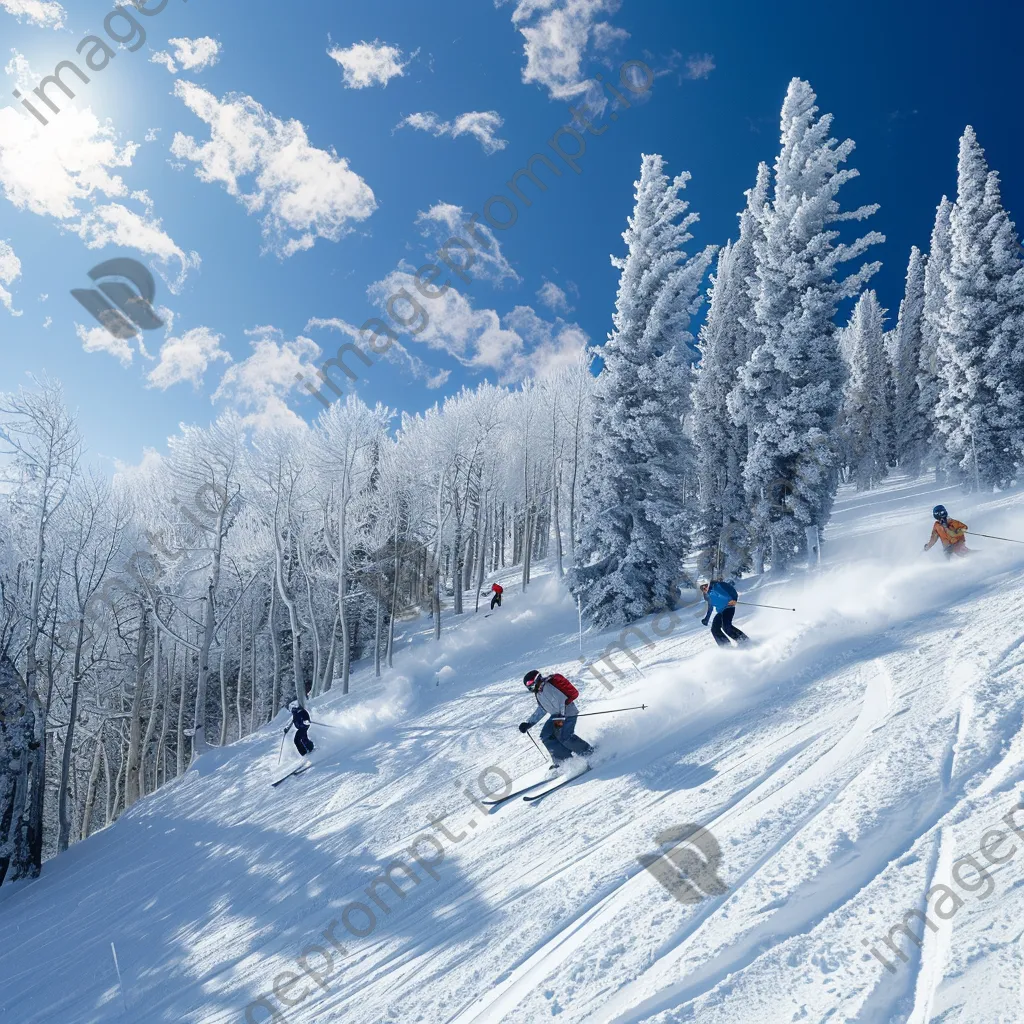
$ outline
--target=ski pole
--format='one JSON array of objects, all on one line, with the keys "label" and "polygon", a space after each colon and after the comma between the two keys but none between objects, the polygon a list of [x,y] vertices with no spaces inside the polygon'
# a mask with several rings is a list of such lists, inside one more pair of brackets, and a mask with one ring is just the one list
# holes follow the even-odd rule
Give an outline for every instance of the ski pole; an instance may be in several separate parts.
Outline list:
[{"label": "ski pole", "polygon": [[971,532],[971,536],[979,537],[1013,543],[1024,544],[1024,541],[980,533]]},{"label": "ski pole", "polygon": [[578,714],[576,717],[586,717],[611,713],[618,713],[635,710],[643,710],[647,708],[647,705],[641,705],[632,707],[619,709],[611,709],[602,711]]},{"label": "ski pole", "polygon": [[[541,750],[540,746],[537,742],[532,735],[527,729],[526,734],[531,740],[538,751],[542,757],[547,756]],[[552,767],[557,767],[552,757],[551,761]]]},{"label": "ski pole", "polygon": [[798,610],[794,608],[742,601],[735,602],[740,605],[777,610],[783,610],[792,612],[796,612]]},{"label": "ski pole", "polygon": [[277,760],[277,764],[280,765],[281,759],[283,755],[283,751],[285,740],[287,733],[287,729],[285,729],[283,733],[280,747],[279,752],[279,756]]}]

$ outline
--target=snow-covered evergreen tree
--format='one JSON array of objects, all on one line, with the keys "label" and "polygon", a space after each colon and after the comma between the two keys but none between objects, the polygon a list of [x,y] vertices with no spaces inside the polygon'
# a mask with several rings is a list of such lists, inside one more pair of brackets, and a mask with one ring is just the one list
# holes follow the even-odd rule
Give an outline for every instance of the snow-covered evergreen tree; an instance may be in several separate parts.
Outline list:
[{"label": "snow-covered evergreen tree", "polygon": [[749,563],[748,515],[743,467],[747,452],[747,427],[736,420],[728,408],[728,398],[739,371],[749,357],[757,340],[754,326],[752,286],[756,269],[754,244],[761,232],[761,221],[770,180],[769,168],[761,163],[755,186],[746,193],[748,203],[740,216],[739,240],[721,250],[710,296],[710,309],[700,334],[701,360],[693,391],[693,440],[697,455],[700,486],[700,526],[703,548],[699,570],[717,575],[734,575]]},{"label": "snow-covered evergreen tree", "polygon": [[969,487],[1005,486],[1014,478],[1022,451],[1022,413],[1021,364],[1024,359],[1024,272],[1015,227],[1002,207],[998,175],[990,169],[972,128],[968,126],[961,140],[958,169],[958,196],[950,215],[950,262],[944,277],[947,293],[939,324],[936,364],[941,387],[935,417],[950,463],[962,482]]},{"label": "snow-covered evergreen tree", "polygon": [[938,368],[939,339],[947,292],[946,279],[950,263],[950,219],[953,203],[944,195],[936,211],[925,272],[922,342],[918,371],[919,407],[928,424],[928,457],[935,465],[937,479],[945,476],[945,454],[941,436],[936,425],[935,418],[941,386]]},{"label": "snow-covered evergreen tree", "polygon": [[598,380],[593,445],[583,492],[582,527],[569,583],[574,593],[581,595],[588,615],[600,624],[623,623],[672,605],[671,584],[679,575],[688,547],[692,511],[687,502],[687,471],[693,462],[681,426],[689,407],[691,368],[697,353],[688,325],[703,300],[700,285],[715,253],[712,246],[689,258],[682,248],[693,238],[689,230],[698,217],[679,196],[690,176],[686,172],[670,180],[660,155],[644,155],[635,195],[635,207],[623,236],[629,254],[611,261],[621,272],[613,330],[600,353],[605,365]]},{"label": "snow-covered evergreen tree", "polygon": [[888,399],[889,379],[888,358],[885,350],[884,335],[885,310],[881,307],[873,289],[862,294],[856,305],[844,338],[844,352],[848,361],[848,376],[844,394],[841,418],[842,442],[852,477],[859,491],[873,487],[887,475],[891,446],[889,432],[891,417]]},{"label": "snow-covered evergreen tree", "polygon": [[808,83],[795,78],[790,84],[781,115],[782,147],[774,167],[774,193],[764,216],[764,237],[755,244],[757,259],[757,292],[753,306],[760,340],[742,372],[731,406],[747,425],[751,442],[745,472],[748,491],[754,496],[752,531],[760,543],[770,542],[773,565],[784,565],[805,547],[805,529],[826,525],[838,480],[834,428],[842,397],[843,368],[834,319],[840,299],[857,295],[880,264],[867,264],[844,279],[837,276],[841,265],[861,257],[869,246],[884,239],[875,231],[841,244],[834,226],[841,221],[861,220],[877,210],[873,205],[842,213],[836,197],[842,185],[858,174],[855,170],[843,167],[855,145],[850,139],[840,144],[830,137],[832,115],[817,116],[816,97]]},{"label": "snow-covered evergreen tree", "polygon": [[913,476],[918,476],[929,451],[930,437],[930,420],[923,409],[919,377],[923,340],[925,296],[926,259],[915,245],[911,250],[906,276],[905,293],[900,307],[892,345],[893,389],[892,419],[893,423],[894,462],[904,471]]}]

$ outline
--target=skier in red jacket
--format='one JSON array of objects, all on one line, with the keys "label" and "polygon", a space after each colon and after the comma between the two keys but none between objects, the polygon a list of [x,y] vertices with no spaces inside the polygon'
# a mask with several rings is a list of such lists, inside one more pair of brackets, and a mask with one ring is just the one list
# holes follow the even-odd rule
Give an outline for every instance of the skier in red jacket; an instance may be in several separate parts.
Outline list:
[{"label": "skier in red jacket", "polygon": [[574,734],[578,710],[575,701],[579,695],[578,691],[567,678],[557,673],[547,677],[542,676],[538,670],[532,670],[524,676],[524,684],[534,695],[538,705],[531,717],[518,726],[524,734],[546,714],[550,716],[542,729],[541,739],[555,762],[564,761],[574,754],[585,756],[593,753],[595,748]]},{"label": "skier in red jacket", "polygon": [[491,589],[493,593],[490,606],[491,611],[493,611],[496,605],[500,608],[503,591],[503,588],[497,583],[493,583]]}]

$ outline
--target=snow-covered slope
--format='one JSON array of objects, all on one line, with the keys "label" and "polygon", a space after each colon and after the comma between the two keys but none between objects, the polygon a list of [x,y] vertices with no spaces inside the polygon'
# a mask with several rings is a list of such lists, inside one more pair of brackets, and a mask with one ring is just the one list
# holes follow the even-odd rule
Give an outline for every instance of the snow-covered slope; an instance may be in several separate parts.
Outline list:
[{"label": "snow-covered slope", "polygon": [[[641,626],[648,642],[629,636],[640,665],[618,654],[611,693],[580,667],[575,608],[551,577],[537,579],[526,596],[509,579],[504,607],[488,618],[469,613],[435,644],[425,622],[407,628],[394,673],[379,684],[366,669],[354,675],[350,697],[328,696],[314,706],[315,768],[270,788],[284,721],[206,758],[183,779],[141,803],[115,825],[47,865],[40,880],[0,892],[0,1020],[15,1022],[379,1022],[565,1022],[1012,1021],[1023,1020],[1024,810],[1018,836],[1000,821],[1016,805],[1024,768],[1024,546],[976,539],[977,556],[953,563],[921,551],[934,501],[943,500],[976,531],[1024,538],[1024,498],[1010,494],[967,504],[955,490],[902,482],[867,495],[842,493],[823,571],[743,584],[740,597],[798,608],[792,613],[746,608],[736,621],[762,643],[743,652],[715,650],[696,607]],[[584,712],[647,703],[649,710],[579,719],[579,733],[600,747],[591,773],[534,806],[515,799],[492,810],[475,802],[508,778],[537,777],[545,762],[515,726],[533,707],[520,678],[531,667],[567,669],[581,684]],[[711,895],[684,903],[639,860],[670,850],[655,838],[665,830],[704,825],[720,846],[719,889],[691,864],[687,870]],[[924,948],[893,932],[906,964],[884,941],[913,909],[908,921]],[[584,655],[597,659],[617,636],[584,634]],[[110,943],[116,947],[124,989],[119,992]]]}]

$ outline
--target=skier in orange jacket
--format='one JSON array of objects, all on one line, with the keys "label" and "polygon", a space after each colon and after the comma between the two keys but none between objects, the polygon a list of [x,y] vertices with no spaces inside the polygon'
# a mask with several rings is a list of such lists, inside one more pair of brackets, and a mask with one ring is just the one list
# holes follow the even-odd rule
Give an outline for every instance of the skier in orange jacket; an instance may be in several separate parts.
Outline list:
[{"label": "skier in orange jacket", "polygon": [[970,552],[966,545],[965,537],[968,530],[967,524],[949,518],[946,508],[942,505],[936,505],[933,510],[935,521],[929,542],[925,545],[924,550],[929,550],[937,541],[941,541],[945,553],[949,558],[953,555],[963,556]]}]

